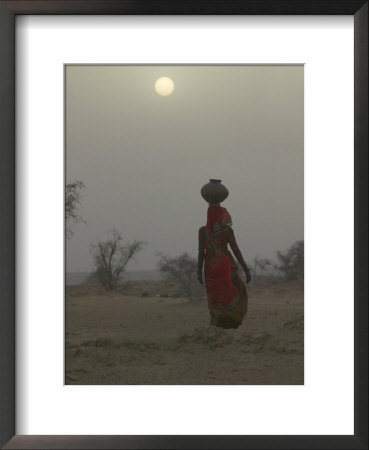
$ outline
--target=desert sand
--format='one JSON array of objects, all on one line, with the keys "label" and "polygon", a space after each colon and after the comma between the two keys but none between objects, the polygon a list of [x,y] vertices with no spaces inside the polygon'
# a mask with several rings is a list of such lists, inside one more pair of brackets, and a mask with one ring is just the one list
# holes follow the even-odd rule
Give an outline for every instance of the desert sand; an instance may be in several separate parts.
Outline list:
[{"label": "desert sand", "polygon": [[66,336],[65,383],[80,385],[224,385],[304,385],[304,362],[303,285],[301,281],[282,282],[266,286],[248,285],[249,309],[243,324],[237,330],[225,330],[211,327],[206,299],[203,295],[199,298],[191,300],[176,295],[174,282],[154,282],[137,281],[126,283],[113,292],[107,292],[94,285],[71,286],[66,288]]}]

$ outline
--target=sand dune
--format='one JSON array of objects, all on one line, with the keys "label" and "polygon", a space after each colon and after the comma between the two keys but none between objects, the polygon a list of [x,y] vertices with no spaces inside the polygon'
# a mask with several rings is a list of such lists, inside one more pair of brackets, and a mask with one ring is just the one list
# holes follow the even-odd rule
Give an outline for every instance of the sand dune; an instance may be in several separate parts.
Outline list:
[{"label": "sand dune", "polygon": [[165,384],[209,384],[286,385],[304,383],[304,365],[303,286],[297,282],[281,283],[267,287],[248,287],[249,297],[249,310],[243,325],[236,330],[224,330],[211,327],[205,298],[190,300],[178,297],[170,297],[175,286],[169,282],[163,292],[162,285],[151,282],[135,282],[121,287],[117,292],[107,293],[95,286],[77,286],[67,289],[66,302],[66,384]]}]

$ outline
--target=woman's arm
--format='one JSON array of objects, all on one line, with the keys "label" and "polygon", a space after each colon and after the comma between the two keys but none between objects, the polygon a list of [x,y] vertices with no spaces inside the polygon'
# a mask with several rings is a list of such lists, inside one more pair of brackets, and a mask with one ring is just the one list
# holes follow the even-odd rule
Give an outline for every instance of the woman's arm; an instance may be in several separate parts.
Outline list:
[{"label": "woman's arm", "polygon": [[202,284],[203,284],[202,271],[204,260],[204,256],[205,248],[203,238],[202,228],[199,229],[198,238],[198,267],[197,271],[198,281]]},{"label": "woman's arm", "polygon": [[236,241],[233,230],[231,228],[230,230],[230,236],[229,243],[233,253],[241,266],[245,272],[246,278],[247,283],[251,281],[251,275],[246,263],[240,250],[236,242]]}]

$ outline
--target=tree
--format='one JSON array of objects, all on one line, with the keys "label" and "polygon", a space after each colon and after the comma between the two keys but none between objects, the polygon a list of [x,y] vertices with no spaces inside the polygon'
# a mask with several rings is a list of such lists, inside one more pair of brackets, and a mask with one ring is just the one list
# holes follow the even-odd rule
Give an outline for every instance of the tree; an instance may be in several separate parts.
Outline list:
[{"label": "tree", "polygon": [[136,240],[132,243],[123,244],[123,239],[120,233],[115,229],[113,229],[109,238],[105,241],[101,241],[92,246],[96,269],[96,274],[99,281],[106,290],[115,290],[118,282],[128,263],[144,246],[145,242]]},{"label": "tree", "polygon": [[73,182],[66,184],[65,195],[65,208],[66,230],[66,235],[69,239],[73,234],[72,229],[72,225],[76,223],[81,222],[86,223],[86,221],[78,214],[78,210],[81,204],[80,200],[81,198],[81,192],[85,187],[83,182],[78,180]]},{"label": "tree", "polygon": [[188,298],[192,298],[193,288],[193,283],[196,279],[197,265],[197,260],[186,253],[184,253],[177,257],[171,258],[167,256],[160,254],[160,259],[158,263],[158,269],[162,272],[175,279],[180,285],[184,293]]},{"label": "tree", "polygon": [[279,263],[274,267],[283,273],[286,279],[290,280],[299,278],[300,277],[304,278],[304,241],[296,241],[290,248],[283,252],[277,251],[276,255]]}]

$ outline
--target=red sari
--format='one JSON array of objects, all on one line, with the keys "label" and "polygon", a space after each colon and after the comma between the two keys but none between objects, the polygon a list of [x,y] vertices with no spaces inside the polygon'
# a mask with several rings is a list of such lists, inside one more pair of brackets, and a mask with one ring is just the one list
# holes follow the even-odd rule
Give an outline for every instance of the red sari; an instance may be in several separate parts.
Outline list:
[{"label": "red sari", "polygon": [[211,317],[211,324],[218,327],[227,328],[237,328],[242,322],[247,312],[248,300],[246,288],[242,281],[238,275],[238,267],[227,247],[229,243],[232,249],[237,247],[232,227],[231,217],[226,209],[217,205],[213,205],[208,208],[207,226],[199,229],[199,248],[205,250],[205,266],[204,268],[208,305]]}]

